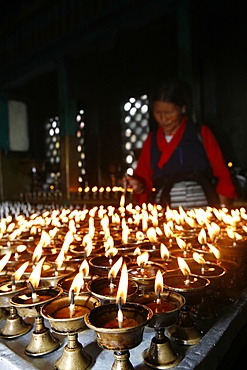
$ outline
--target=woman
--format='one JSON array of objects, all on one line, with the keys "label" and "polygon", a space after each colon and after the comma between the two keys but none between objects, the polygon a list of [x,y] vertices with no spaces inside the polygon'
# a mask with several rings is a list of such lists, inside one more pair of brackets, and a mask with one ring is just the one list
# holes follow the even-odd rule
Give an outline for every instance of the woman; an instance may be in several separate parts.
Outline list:
[{"label": "woman", "polygon": [[[153,117],[158,125],[157,129],[151,132],[145,142],[133,177],[127,176],[127,182],[133,188],[134,196],[139,203],[145,203],[151,200],[154,194],[154,202],[175,208],[180,205],[185,208],[202,207],[208,205],[217,206],[222,203],[228,207],[237,196],[231,177],[216,139],[208,127],[204,125],[199,126],[188,119],[187,111],[188,107],[186,96],[183,86],[178,83],[171,83],[163,86],[153,98]],[[213,186],[213,178],[215,183]]]}]

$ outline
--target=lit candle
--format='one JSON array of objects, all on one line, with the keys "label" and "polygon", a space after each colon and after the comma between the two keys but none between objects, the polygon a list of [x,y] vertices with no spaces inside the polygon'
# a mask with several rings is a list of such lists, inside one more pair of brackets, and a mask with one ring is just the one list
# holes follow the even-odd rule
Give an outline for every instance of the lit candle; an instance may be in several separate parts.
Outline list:
[{"label": "lit candle", "polygon": [[70,307],[69,305],[70,318],[73,317],[73,316],[75,312],[75,308],[74,295],[74,290],[71,290],[70,297]]},{"label": "lit candle", "polygon": [[190,276],[191,272],[189,267],[185,260],[184,259],[180,257],[177,257],[177,259],[179,267],[184,275],[186,276],[186,280],[184,282],[185,285],[188,286],[190,285]]},{"label": "lit candle", "polygon": [[28,280],[29,287],[30,285],[31,293],[32,303],[36,303],[39,302],[39,298],[36,292],[35,291],[35,290],[32,283],[29,281]]},{"label": "lit candle", "polygon": [[117,316],[118,326],[120,328],[122,328],[124,320],[124,317],[122,309],[122,303],[123,305],[126,301],[128,288],[128,273],[126,263],[124,263],[121,270],[121,274],[119,282],[119,285],[117,293],[116,300],[118,307],[118,312]]},{"label": "lit candle", "polygon": [[118,302],[118,316],[117,314],[118,326],[120,328],[122,328],[122,324],[124,319],[123,314],[122,308],[121,297],[119,297]]}]

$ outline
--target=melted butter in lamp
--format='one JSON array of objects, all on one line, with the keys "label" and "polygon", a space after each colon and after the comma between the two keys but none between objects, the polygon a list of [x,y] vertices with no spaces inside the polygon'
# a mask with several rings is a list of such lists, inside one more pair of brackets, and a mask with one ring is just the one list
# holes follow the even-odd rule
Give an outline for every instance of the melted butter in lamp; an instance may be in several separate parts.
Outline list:
[{"label": "melted butter in lamp", "polygon": [[[124,318],[123,322],[122,323],[122,328],[125,328],[134,327],[139,325],[138,321],[132,318]],[[104,323],[103,323],[102,327],[105,328],[114,329],[119,328],[119,324],[117,318],[116,319],[110,320]]]},{"label": "melted butter in lamp", "polygon": [[159,302],[161,303],[157,303],[156,300],[148,303],[145,303],[148,307],[152,309],[153,313],[162,313],[171,311],[175,309],[176,307],[176,305],[170,302],[164,301]]},{"label": "melted butter in lamp", "polygon": [[[70,309],[70,308],[68,305],[67,307],[63,307],[56,310],[52,315],[55,318],[62,319],[71,318]],[[74,309],[73,318],[78,317],[84,316],[85,314],[89,312],[89,308],[79,305],[75,305]]]}]

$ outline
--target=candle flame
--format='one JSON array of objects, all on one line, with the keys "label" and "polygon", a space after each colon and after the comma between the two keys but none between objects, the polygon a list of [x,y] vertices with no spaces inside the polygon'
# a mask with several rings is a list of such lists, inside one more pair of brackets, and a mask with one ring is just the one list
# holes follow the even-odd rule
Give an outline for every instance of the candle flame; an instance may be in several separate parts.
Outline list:
[{"label": "candle flame", "polygon": [[165,235],[167,238],[171,238],[173,236],[173,232],[169,225],[164,223],[164,231]]},{"label": "candle flame", "polygon": [[204,228],[202,228],[199,233],[198,236],[198,240],[200,244],[205,244],[206,242],[206,232]]},{"label": "candle flame", "polygon": [[238,240],[242,239],[242,236],[238,233],[233,231],[232,229],[228,228],[227,227],[226,231],[229,238],[233,239]]},{"label": "candle flame", "polygon": [[27,261],[21,265],[18,270],[15,271],[14,275],[15,281],[19,281],[21,277],[25,271],[29,264],[29,262]]},{"label": "candle flame", "polygon": [[79,272],[81,272],[82,270],[84,277],[85,275],[85,277],[89,275],[89,265],[86,259],[84,259],[79,268]]},{"label": "candle flame", "polygon": [[32,285],[33,285],[34,289],[38,287],[40,280],[42,268],[44,262],[46,257],[43,257],[36,265],[31,274],[30,275],[29,279],[28,279]]},{"label": "candle flame", "polygon": [[141,251],[140,247],[136,247],[133,253],[135,255],[141,255]]},{"label": "candle flame", "polygon": [[21,253],[25,251],[27,248],[27,246],[25,245],[18,245],[16,249],[17,254],[18,253]]},{"label": "candle flame", "polygon": [[149,253],[147,252],[143,252],[141,255],[137,256],[137,262],[138,266],[141,266],[147,263],[149,259]]},{"label": "candle flame", "polygon": [[190,275],[191,273],[190,269],[186,261],[181,257],[177,257],[178,264],[180,269],[184,276],[185,275]]},{"label": "candle flame", "polygon": [[108,278],[110,278],[112,276],[114,278],[116,277],[122,265],[123,261],[123,257],[121,256],[115,263],[111,268],[108,274]]},{"label": "candle flame", "polygon": [[0,271],[2,271],[8,262],[11,256],[11,253],[13,252],[10,251],[8,252],[4,255],[0,261]]},{"label": "candle flame", "polygon": [[180,249],[185,250],[186,248],[186,242],[182,239],[180,237],[176,237],[176,241]]},{"label": "candle flame", "polygon": [[206,262],[202,255],[198,254],[200,253],[194,252],[193,254],[193,258],[197,263],[201,264],[205,264]]},{"label": "candle flame", "polygon": [[155,283],[155,293],[162,293],[163,291],[163,276],[160,270],[158,270],[156,274]]},{"label": "candle flame", "polygon": [[122,230],[122,240],[123,244],[127,244],[128,242],[129,232],[129,228],[126,224],[125,226]]},{"label": "candle flame", "polygon": [[121,272],[118,289],[116,297],[116,303],[120,302],[119,301],[119,298],[121,298],[121,300],[122,304],[126,303],[128,287],[128,273],[126,263],[124,262],[122,266]]},{"label": "candle flame", "polygon": [[148,229],[146,233],[148,238],[151,243],[153,243],[157,241],[157,237],[155,228],[153,227],[152,227]]},{"label": "candle flame", "polygon": [[110,247],[110,248],[106,250],[105,255],[108,259],[108,257],[112,257],[116,255],[117,255],[118,251],[118,249],[114,247]]},{"label": "candle flame", "polygon": [[77,273],[77,274],[73,280],[71,286],[69,290],[69,296],[71,296],[71,292],[74,291],[77,296],[79,295],[81,289],[83,289],[84,285],[84,275],[82,271],[81,271]]},{"label": "candle flame", "polygon": [[220,260],[221,255],[219,249],[217,249],[214,245],[210,244],[208,244],[208,246],[210,250],[214,255],[217,260]]},{"label": "candle flame", "polygon": [[87,257],[90,256],[91,253],[93,248],[93,243],[91,238],[89,238],[86,245],[84,249]]},{"label": "candle flame", "polygon": [[122,194],[120,200],[120,208],[123,208],[125,205],[125,196],[126,195]]},{"label": "candle flame", "polygon": [[32,262],[35,263],[39,261],[42,255],[43,248],[42,243],[39,243],[34,250],[32,258]]},{"label": "candle flame", "polygon": [[166,244],[161,243],[160,248],[160,254],[162,259],[168,259],[170,254],[168,248],[164,245]]}]

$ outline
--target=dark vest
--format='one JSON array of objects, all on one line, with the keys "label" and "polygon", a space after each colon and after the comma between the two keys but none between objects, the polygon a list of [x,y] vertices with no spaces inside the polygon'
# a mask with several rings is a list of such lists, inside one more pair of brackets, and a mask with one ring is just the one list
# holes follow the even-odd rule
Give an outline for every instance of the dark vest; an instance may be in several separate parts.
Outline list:
[{"label": "dark vest", "polygon": [[164,195],[166,198],[167,205],[170,202],[169,193],[174,183],[181,181],[195,181],[201,185],[208,200],[208,204],[216,206],[218,203],[218,198],[212,184],[211,167],[200,134],[200,127],[192,123],[187,123],[186,126],[185,131],[178,145],[167,162],[166,162],[162,168],[158,168],[158,162],[161,155],[161,152],[158,147],[157,140],[157,130],[152,134],[151,143],[151,167],[153,171],[153,184],[157,191],[162,188]]}]

